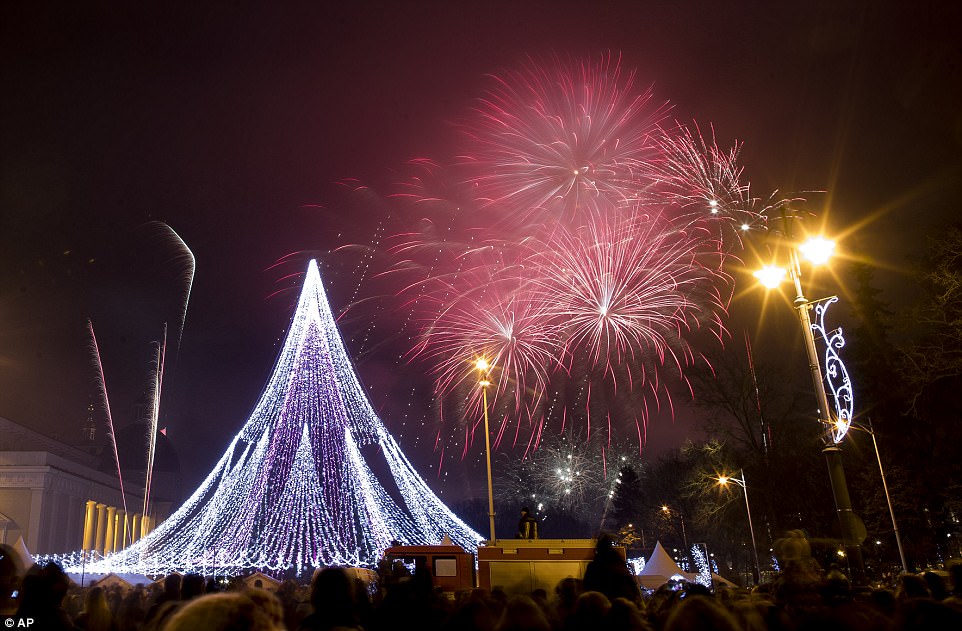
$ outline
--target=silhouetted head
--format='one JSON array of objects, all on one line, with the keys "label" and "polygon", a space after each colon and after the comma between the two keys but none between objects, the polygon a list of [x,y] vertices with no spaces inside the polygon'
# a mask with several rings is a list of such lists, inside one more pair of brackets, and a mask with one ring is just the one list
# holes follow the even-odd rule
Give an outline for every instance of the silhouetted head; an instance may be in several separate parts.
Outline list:
[{"label": "silhouetted head", "polygon": [[180,574],[174,573],[167,576],[164,580],[164,594],[169,597],[180,598],[182,582],[182,577]]},{"label": "silhouetted head", "polygon": [[317,571],[313,576],[310,600],[316,614],[322,614],[324,619],[336,625],[351,626],[356,623],[356,594],[353,580],[343,568],[331,567]]},{"label": "silhouetted head", "polygon": [[270,609],[243,593],[221,593],[202,596],[187,603],[172,616],[163,627],[164,631],[194,631],[200,629],[207,631],[231,631],[235,630],[256,631],[279,631],[284,628],[272,617]]}]

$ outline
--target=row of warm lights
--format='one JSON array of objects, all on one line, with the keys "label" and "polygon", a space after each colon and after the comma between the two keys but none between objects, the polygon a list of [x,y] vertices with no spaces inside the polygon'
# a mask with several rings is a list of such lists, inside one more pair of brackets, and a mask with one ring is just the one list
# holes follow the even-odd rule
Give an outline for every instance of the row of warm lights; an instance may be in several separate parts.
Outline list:
[{"label": "row of warm lights", "polygon": [[[815,265],[825,264],[831,257],[835,248],[835,242],[821,237],[813,237],[798,246],[798,250],[806,260]],[[787,272],[785,268],[774,265],[767,265],[753,274],[761,284],[770,289],[776,288],[785,278]]]}]

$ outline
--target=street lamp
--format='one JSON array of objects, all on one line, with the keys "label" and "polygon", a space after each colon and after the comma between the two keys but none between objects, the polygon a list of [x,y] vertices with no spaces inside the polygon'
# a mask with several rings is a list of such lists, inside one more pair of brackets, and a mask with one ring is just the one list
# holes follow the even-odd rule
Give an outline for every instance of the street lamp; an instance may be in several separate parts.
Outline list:
[{"label": "street lamp", "polygon": [[667,505],[662,505],[661,509],[670,527],[671,524],[670,519],[673,513],[673,512],[677,512],[679,518],[683,543],[686,551],[686,556],[689,554],[686,530],[683,514],[679,511],[674,511]]},{"label": "street lamp", "polygon": [[488,503],[488,510],[490,530],[490,545],[496,545],[495,520],[495,514],[493,498],[492,467],[491,469],[489,418],[488,412],[487,389],[491,383],[489,377],[491,366],[485,358],[480,358],[475,361],[475,366],[480,372],[479,384],[482,390],[483,412],[484,424]]},{"label": "street lamp", "polygon": [[867,433],[871,436],[879,468],[884,491],[888,507],[902,567],[904,573],[908,574],[909,570],[900,535],[891,500],[874,430],[870,418],[868,428],[855,424],[851,425],[851,428],[863,431]]},{"label": "street lamp", "polygon": [[757,551],[757,547],[754,532],[747,492],[747,485],[745,478],[744,471],[740,469],[741,478],[736,478],[728,476],[719,476],[718,481],[719,485],[725,487],[730,483],[734,483],[742,488],[744,495],[754,559],[755,565],[755,571],[754,580],[756,585],[760,584],[761,571]]},{"label": "street lamp", "polygon": [[[823,437],[826,447],[822,450],[825,455],[845,549],[858,583],[865,577],[858,533],[858,519],[853,512],[838,445],[848,431],[852,418],[852,392],[848,376],[834,349],[844,343],[839,332],[827,334],[824,324],[825,311],[830,304],[837,301],[836,297],[812,301],[806,299],[802,290],[800,253],[815,266],[828,261],[834,249],[834,242],[822,237],[815,237],[802,244],[789,246],[789,269],[780,271],[774,266],[768,266],[754,273],[761,283],[769,288],[777,287],[787,273],[795,289],[794,307],[801,326],[809,364],[809,368],[818,404],[819,421],[825,431]],[[832,392],[836,400],[836,420],[830,421],[831,414],[814,338],[815,329],[819,331],[827,343],[833,364],[826,367],[830,378],[841,382],[840,387]],[[786,213],[783,217],[787,236],[791,234],[787,223],[794,215]],[[819,323],[813,324],[809,313],[814,308],[819,316]]]}]

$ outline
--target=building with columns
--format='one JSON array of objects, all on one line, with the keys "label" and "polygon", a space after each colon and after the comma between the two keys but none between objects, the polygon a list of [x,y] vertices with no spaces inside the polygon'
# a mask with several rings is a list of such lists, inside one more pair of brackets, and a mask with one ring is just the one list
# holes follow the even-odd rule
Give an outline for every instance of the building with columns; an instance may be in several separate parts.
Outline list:
[{"label": "building with columns", "polygon": [[111,551],[123,547],[123,542],[135,540],[168,515],[171,506],[170,497],[152,501],[148,519],[142,518],[143,488],[124,480],[129,515],[125,514],[117,475],[100,470],[101,458],[94,453],[65,444],[0,416],[0,542],[12,545],[21,535],[28,549],[35,554],[54,554],[82,550]]}]

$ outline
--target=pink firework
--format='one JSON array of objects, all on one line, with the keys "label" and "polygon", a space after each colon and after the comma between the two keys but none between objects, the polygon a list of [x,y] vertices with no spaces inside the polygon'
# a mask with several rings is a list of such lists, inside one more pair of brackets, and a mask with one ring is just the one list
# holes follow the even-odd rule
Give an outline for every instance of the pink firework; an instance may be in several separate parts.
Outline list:
[{"label": "pink firework", "polygon": [[575,230],[560,227],[532,256],[532,273],[545,306],[546,318],[564,342],[564,356],[585,356],[593,366],[601,366],[603,375],[616,375],[615,366],[643,366],[647,372],[628,377],[635,383],[644,382],[647,375],[656,375],[659,366],[671,362],[679,373],[690,361],[688,338],[693,331],[707,325],[719,339],[724,329],[722,321],[731,292],[732,278],[722,271],[717,245],[704,228],[692,227],[680,231],[662,217],[631,213],[620,213],[613,216],[595,218]]},{"label": "pink firework", "polygon": [[638,92],[633,89],[634,74],[620,70],[619,60],[608,56],[595,63],[572,63],[543,66],[531,61],[519,70],[492,78],[493,85],[475,107],[473,121],[463,126],[468,152],[459,159],[480,199],[503,216],[513,220],[531,220],[547,211],[549,219],[570,218],[573,214],[634,202],[642,191],[650,165],[659,149],[654,137],[661,132],[656,123],[664,116],[664,108],[650,108],[651,91]]},{"label": "pink firework", "polygon": [[[551,374],[561,367],[558,354],[562,344],[546,315],[546,306],[530,297],[522,288],[511,288],[512,282],[486,284],[485,291],[463,295],[443,307],[442,313],[431,321],[422,338],[421,353],[435,364],[436,387],[439,394],[450,392],[467,382],[474,385],[479,377],[471,371],[475,360],[482,358],[495,367],[492,376],[494,399],[513,395],[517,411],[526,407],[536,407],[545,390]],[[475,388],[470,398],[475,404],[479,404],[480,392]]]},{"label": "pink firework", "polygon": [[[431,364],[437,396],[463,398],[465,419],[478,417],[480,392],[472,362],[483,356],[493,365],[489,402],[501,421],[497,435],[500,440],[507,420],[530,427],[529,447],[537,445],[548,425],[601,415],[610,425],[648,419],[650,402],[660,407],[671,383],[686,383],[684,371],[702,356],[698,349],[707,339],[720,343],[726,335],[723,323],[734,286],[724,264],[742,245],[739,232],[764,220],[741,177],[737,146],[725,151],[683,125],[664,125],[668,106],[653,103],[651,90],[636,89],[634,73],[622,70],[617,57],[605,56],[594,62],[526,63],[521,69],[497,75],[460,128],[464,148],[451,167],[423,159],[410,165],[416,172],[393,197],[403,228],[386,240],[407,321],[421,323],[419,340],[411,354]],[[471,439],[473,423],[463,432],[445,433]]]}]

